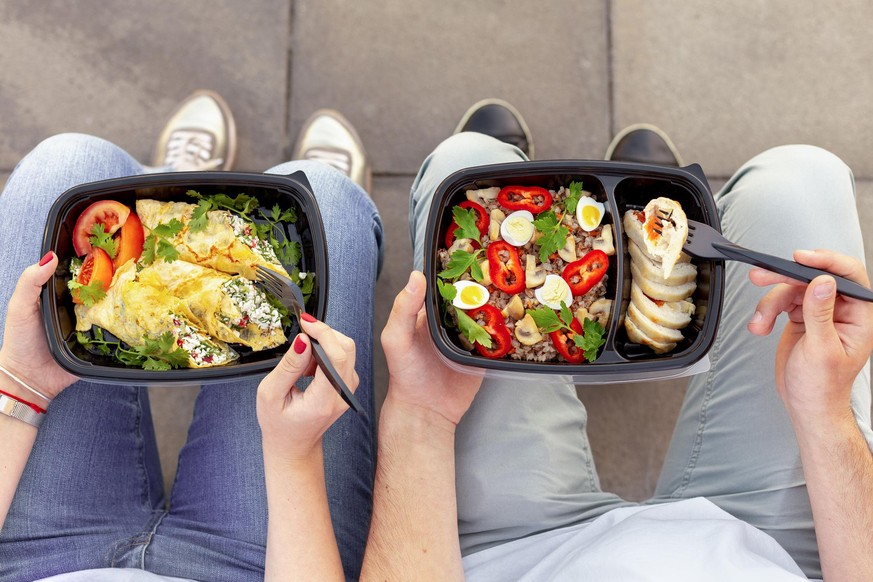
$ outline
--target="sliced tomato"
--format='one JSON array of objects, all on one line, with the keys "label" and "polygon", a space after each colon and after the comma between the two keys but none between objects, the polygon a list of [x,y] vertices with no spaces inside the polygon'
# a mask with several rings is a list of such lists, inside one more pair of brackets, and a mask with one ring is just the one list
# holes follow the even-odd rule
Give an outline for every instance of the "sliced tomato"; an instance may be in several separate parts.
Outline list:
[{"label": "sliced tomato", "polygon": [[548,190],[541,187],[531,186],[508,186],[501,189],[497,197],[497,203],[509,210],[527,210],[533,214],[537,214],[549,209],[552,204],[552,197]]},{"label": "sliced tomato", "polygon": [[477,351],[482,355],[488,358],[496,359],[504,356],[511,352],[513,348],[511,335],[507,327],[502,313],[495,307],[489,304],[484,305],[466,313],[481,325],[491,337],[492,345],[490,349],[478,343],[474,344]]},{"label": "sliced tomato", "polygon": [[505,241],[497,241],[489,244],[486,252],[488,261],[490,277],[493,285],[499,289],[511,295],[525,291],[525,272],[523,268],[516,248]]},{"label": "sliced tomato", "polygon": [[608,269],[609,261],[608,256],[602,250],[592,250],[580,259],[568,264],[564,269],[562,273],[562,277],[568,284],[574,296],[580,296],[585,294],[599,282],[600,282]]},{"label": "sliced tomato", "polygon": [[[83,285],[89,285],[94,282],[98,282],[101,286],[104,292],[108,291],[111,283],[114,271],[112,260],[104,250],[98,247],[93,247],[84,260],[76,281]],[[73,302],[82,303],[76,289],[72,293]]]},{"label": "sliced tomato", "polygon": [[[490,221],[489,215],[482,206],[475,202],[467,200],[456,206],[466,209],[471,209],[475,211],[477,215],[476,225],[481,237],[484,236],[488,229]],[[445,239],[446,247],[451,247],[455,239],[455,232],[459,226],[453,220],[447,231]]]},{"label": "sliced tomato", "polygon": [[585,352],[576,346],[573,338],[576,334],[583,335],[583,329],[578,320],[574,317],[570,326],[574,333],[569,332],[565,329],[558,330],[549,334],[556,349],[561,356],[570,363],[582,363],[585,359]]},{"label": "sliced tomato", "polygon": [[116,201],[110,200],[102,200],[89,205],[76,221],[73,231],[73,246],[77,256],[86,255],[91,249],[91,244],[89,238],[92,234],[92,229],[95,224],[102,224],[106,233],[113,234],[126,222],[131,212],[129,207]]},{"label": "sliced tomato", "polygon": [[135,213],[131,213],[121,228],[118,237],[118,250],[113,263],[115,271],[129,260],[137,260],[142,254],[144,242],[144,231],[141,221]]}]

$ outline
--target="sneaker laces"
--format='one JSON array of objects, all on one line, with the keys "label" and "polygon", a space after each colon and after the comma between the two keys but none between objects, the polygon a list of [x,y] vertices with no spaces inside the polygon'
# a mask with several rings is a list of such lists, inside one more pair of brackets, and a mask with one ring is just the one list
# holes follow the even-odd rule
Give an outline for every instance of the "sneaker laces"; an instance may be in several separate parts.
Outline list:
[{"label": "sneaker laces", "polygon": [[346,150],[320,147],[314,147],[304,152],[303,159],[313,161],[320,162],[333,167],[342,173],[347,176],[351,176],[351,156]]},{"label": "sneaker laces", "polygon": [[182,129],[171,132],[167,145],[167,150],[164,160],[164,165],[171,167],[174,171],[198,171],[214,169],[220,167],[223,162],[223,158],[213,158],[212,156],[215,145],[215,139],[211,133],[199,130]]}]

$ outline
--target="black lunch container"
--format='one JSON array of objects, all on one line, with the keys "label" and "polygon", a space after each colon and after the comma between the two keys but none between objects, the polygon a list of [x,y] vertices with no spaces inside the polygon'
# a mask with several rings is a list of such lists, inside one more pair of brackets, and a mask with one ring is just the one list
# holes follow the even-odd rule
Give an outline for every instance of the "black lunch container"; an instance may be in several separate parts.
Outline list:
[{"label": "black lunch container", "polygon": [[[698,164],[677,168],[609,161],[555,160],[499,164],[467,168],[448,176],[440,185],[434,195],[427,225],[425,252],[425,275],[428,281],[426,308],[429,330],[438,353],[447,364],[459,370],[485,369],[489,376],[514,377],[520,375],[537,375],[539,380],[570,381],[577,383],[610,383],[672,378],[704,372],[709,368],[708,352],[714,340],[720,315],[724,289],[724,261],[691,260],[698,267],[697,288],[693,296],[696,312],[691,324],[683,330],[684,339],[670,354],[658,355],[647,347],[630,341],[621,323],[628,307],[631,281],[629,256],[621,219],[628,209],[641,210],[652,198],[665,197],[678,201],[689,219],[700,221],[721,231],[716,206],[703,171]],[[579,364],[486,358],[465,349],[458,339],[459,331],[442,325],[440,307],[441,298],[436,290],[437,275],[441,269],[437,256],[453,218],[451,208],[465,199],[467,190],[516,185],[541,186],[554,191],[577,180],[600,201],[607,201],[603,224],[612,224],[616,254],[610,257],[606,298],[614,301],[604,345],[595,362]]]},{"label": "black lunch container", "polygon": [[[234,345],[240,359],[227,365],[205,368],[187,368],[164,371],[150,371],[128,367],[109,357],[88,351],[76,339],[74,304],[66,285],[70,277],[69,262],[74,255],[72,235],[77,218],[92,202],[109,199],[119,201],[134,210],[136,200],[141,198],[197,203],[185,192],[196,189],[201,195],[225,194],[233,196],[243,193],[254,196],[267,211],[277,203],[281,209],[295,208],[298,221],[284,225],[282,232],[276,232],[276,238],[300,242],[302,248],[301,271],[314,274],[315,280],[313,291],[306,305],[306,311],[321,320],[326,313],[328,281],[327,248],[322,220],[310,185],[302,171],[287,176],[251,173],[213,172],[184,172],[143,175],[82,184],[66,191],[57,199],[48,214],[41,255],[53,250],[59,257],[59,268],[41,293],[41,310],[50,352],[59,365],[72,374],[95,382],[126,385],[212,383],[235,381],[243,377],[264,375],[273,369],[287,349],[287,345],[257,352]],[[299,331],[299,323],[294,319],[290,328],[285,329],[286,338],[293,338]]]}]

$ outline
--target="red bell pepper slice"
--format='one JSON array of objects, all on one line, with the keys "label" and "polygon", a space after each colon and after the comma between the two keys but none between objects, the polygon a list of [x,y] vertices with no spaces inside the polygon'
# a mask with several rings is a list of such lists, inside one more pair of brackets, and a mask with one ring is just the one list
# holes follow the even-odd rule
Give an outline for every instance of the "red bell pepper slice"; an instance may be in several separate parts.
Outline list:
[{"label": "red bell pepper slice", "polygon": [[582,363],[585,359],[585,354],[583,350],[576,346],[573,338],[575,334],[583,335],[583,329],[578,320],[574,317],[570,326],[574,333],[569,332],[564,328],[549,334],[554,345],[559,354],[570,363]]},{"label": "red bell pepper slice", "polygon": [[608,269],[609,261],[608,257],[602,250],[592,250],[580,259],[569,264],[565,267],[562,273],[562,277],[568,284],[574,296],[580,296],[585,294],[599,282],[600,282]]},{"label": "red bell pepper slice", "polygon": [[517,249],[505,241],[496,241],[488,244],[487,255],[490,278],[494,286],[511,295],[525,291],[525,272],[521,265]]},{"label": "red bell pepper slice", "polygon": [[548,210],[552,204],[552,197],[548,190],[541,187],[531,186],[508,186],[501,189],[497,196],[497,200],[500,205],[509,210],[525,210],[529,211],[533,214],[537,214]]},{"label": "red bell pepper slice", "polygon": [[[477,216],[476,226],[480,233],[480,236],[484,236],[488,229],[490,221],[489,215],[484,208],[479,203],[468,200],[456,205],[465,209],[472,209],[476,212]],[[453,220],[447,231],[445,239],[446,247],[451,247],[455,239],[454,234],[459,225]]]},{"label": "red bell pepper slice", "polygon": [[474,344],[477,351],[483,356],[494,359],[502,357],[511,352],[513,348],[511,335],[505,323],[504,317],[500,311],[495,307],[489,304],[486,304],[468,312],[468,315],[479,323],[491,337],[492,341],[492,347],[488,348],[478,343]]}]

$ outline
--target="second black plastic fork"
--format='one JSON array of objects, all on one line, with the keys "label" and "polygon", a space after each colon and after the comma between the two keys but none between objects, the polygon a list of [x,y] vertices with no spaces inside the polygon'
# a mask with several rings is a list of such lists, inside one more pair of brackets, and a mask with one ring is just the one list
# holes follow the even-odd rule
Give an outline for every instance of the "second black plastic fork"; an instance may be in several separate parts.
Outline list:
[{"label": "second black plastic fork", "polygon": [[[701,259],[732,260],[747,263],[806,283],[823,274],[832,276],[836,280],[837,292],[843,295],[873,303],[873,291],[855,282],[830,272],[800,264],[796,262],[745,248],[730,241],[712,227],[700,222],[688,220],[688,234],[683,250],[690,255]],[[671,219],[659,210],[659,217],[663,220]]]},{"label": "second black plastic fork", "polygon": [[[299,320],[304,310],[304,300],[302,292],[298,285],[288,277],[258,265],[256,269],[257,279],[265,288],[279,299],[281,303],[292,311]],[[324,349],[315,338],[310,337],[314,358],[331,384],[342,398],[355,412],[366,418],[367,414],[355,396],[345,383],[328,358]]]}]

